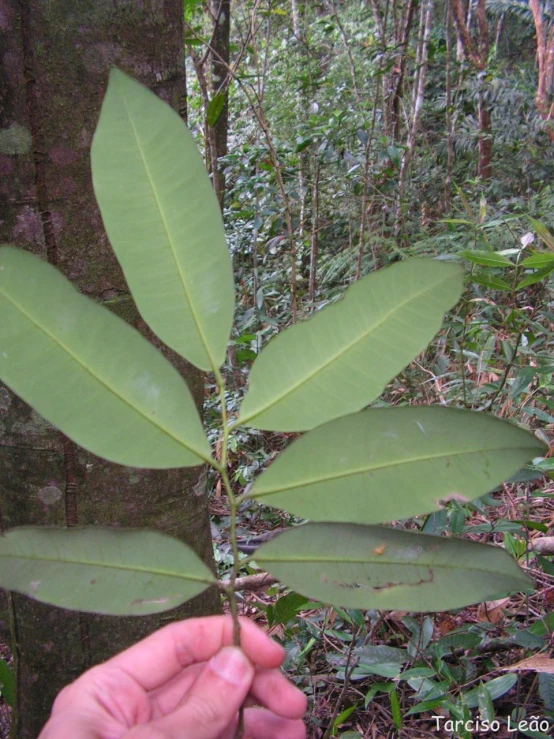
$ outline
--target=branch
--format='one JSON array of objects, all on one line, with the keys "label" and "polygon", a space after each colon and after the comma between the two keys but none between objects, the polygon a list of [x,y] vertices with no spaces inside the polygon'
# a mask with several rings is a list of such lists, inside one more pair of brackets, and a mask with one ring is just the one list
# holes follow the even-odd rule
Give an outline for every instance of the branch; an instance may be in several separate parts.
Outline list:
[{"label": "branch", "polygon": [[529,546],[530,550],[538,554],[543,555],[550,555],[554,554],[554,536],[550,536],[548,537],[543,537],[537,538],[529,542]]},{"label": "branch", "polygon": [[[274,577],[267,573],[264,572],[242,577],[235,579],[235,591],[256,590],[271,586],[279,581]],[[224,580],[218,581],[218,587],[223,590],[227,590],[231,582],[230,578]]]}]

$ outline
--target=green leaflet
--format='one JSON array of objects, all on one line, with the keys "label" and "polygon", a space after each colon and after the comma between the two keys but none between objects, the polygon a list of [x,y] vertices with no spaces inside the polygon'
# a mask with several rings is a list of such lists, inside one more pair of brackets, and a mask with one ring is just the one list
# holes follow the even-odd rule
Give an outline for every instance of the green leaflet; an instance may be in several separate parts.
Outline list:
[{"label": "green leaflet", "polygon": [[286,431],[307,430],[334,418],[359,410],[377,398],[388,382],[425,348],[440,327],[444,313],[458,301],[463,285],[463,272],[458,266],[434,260],[415,259],[406,261],[367,276],[350,287],[342,300],[326,308],[309,320],[286,329],[264,348],[252,367],[249,389],[242,405],[239,422],[256,428]]},{"label": "green leaflet", "polygon": [[532,591],[533,584],[504,549],[468,541],[431,536],[383,527],[338,523],[312,523],[290,529],[262,545],[255,553],[256,562],[292,589],[310,598],[342,607],[385,610],[397,609],[426,612],[447,610],[500,597],[515,591]]},{"label": "green leaflet", "polygon": [[485,274],[471,275],[471,281],[493,290],[499,290],[508,292],[512,289],[509,283],[506,281],[493,275]]},{"label": "green leaflet", "polygon": [[473,263],[484,266],[497,267],[514,267],[514,263],[505,255],[497,252],[480,250],[465,250],[460,253],[460,256]]},{"label": "green leaflet", "polygon": [[554,236],[550,232],[548,228],[541,222],[533,218],[529,217],[529,219],[537,235],[543,242],[548,248],[554,251]]},{"label": "green leaflet", "polygon": [[188,387],[173,366],[139,333],[107,309],[78,293],[69,281],[52,266],[30,253],[4,246],[0,250],[0,379],[48,420],[81,446],[108,460],[135,467],[166,468],[196,465],[211,458],[209,445]]},{"label": "green leaflet", "polygon": [[529,257],[523,259],[520,263],[521,266],[527,268],[539,268],[554,267],[554,254],[546,252],[538,252]]},{"label": "green leaflet", "polygon": [[[495,700],[505,694],[514,686],[517,681],[517,676],[513,674],[506,674],[488,681],[483,686],[486,690],[491,701]],[[470,708],[477,708],[479,705],[479,700],[481,689],[478,687],[470,690],[463,694],[464,703]]]},{"label": "green leaflet", "polygon": [[202,160],[191,135],[177,113],[146,88],[115,68],[110,72],[110,80],[91,151],[94,190],[111,244],[122,267],[140,313],[153,330],[165,343],[202,370],[213,370],[223,362],[233,318],[234,294],[232,269],[219,207]]},{"label": "green leaflet", "polygon": [[0,694],[7,705],[13,707],[15,704],[15,683],[14,676],[6,661],[0,658]]},{"label": "green leaflet", "polygon": [[0,537],[0,587],[16,591],[45,603],[69,609],[114,615],[141,615],[168,610],[201,593],[215,581],[211,571],[188,546],[178,540],[158,532],[94,527],[68,529],[23,527],[11,530]]},{"label": "green leaflet", "polygon": [[225,93],[221,92],[214,95],[214,96],[210,101],[207,108],[206,115],[206,120],[209,126],[214,127],[224,107],[225,103]]},{"label": "green leaflet", "polygon": [[406,518],[440,509],[443,501],[450,499],[467,500],[481,496],[512,475],[527,461],[546,452],[545,444],[526,431],[487,414],[439,407],[399,407],[367,410],[331,421],[309,432],[292,443],[254,482],[247,496],[307,519],[371,524]]}]

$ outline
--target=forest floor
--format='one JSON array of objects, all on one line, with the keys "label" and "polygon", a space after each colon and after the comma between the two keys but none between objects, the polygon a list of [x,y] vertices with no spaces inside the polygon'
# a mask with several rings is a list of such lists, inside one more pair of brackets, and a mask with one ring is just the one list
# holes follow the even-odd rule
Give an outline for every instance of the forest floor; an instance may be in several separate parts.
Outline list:
[{"label": "forest floor", "polygon": [[[506,545],[503,522],[527,521],[519,564],[536,580],[536,592],[528,597],[518,595],[490,603],[483,603],[453,612],[424,615],[402,613],[349,612],[310,603],[296,595],[292,597],[280,586],[246,592],[239,605],[243,614],[254,620],[287,648],[289,656],[285,665],[290,678],[309,696],[308,738],[379,739],[391,738],[418,739],[453,736],[446,723],[448,702],[459,704],[462,695],[467,696],[473,720],[487,716],[500,722],[500,729],[492,731],[454,732],[454,736],[478,736],[505,739],[521,736],[548,736],[540,732],[514,732],[515,721],[507,722],[517,708],[520,716],[545,718],[545,712],[536,669],[514,670],[514,666],[531,655],[536,659],[552,653],[554,641],[554,576],[538,566],[532,548],[535,541],[554,529],[554,482],[545,478],[526,484],[504,485],[494,496],[496,505],[473,511],[465,522],[466,537],[485,543]],[[225,532],[228,510],[224,496],[213,496],[211,506],[216,552],[222,570],[230,555]],[[261,515],[259,510],[246,512],[240,526],[244,540],[265,535],[287,521]],[[490,685],[493,698],[499,678],[516,674],[517,680],[488,706],[474,694],[481,684]],[[385,648],[380,664],[366,665],[354,653],[353,647]],[[0,697],[0,739],[7,739],[9,732],[9,709]],[[423,701],[421,679],[433,678],[435,691]],[[388,662],[388,647],[393,655],[407,649],[408,662]],[[11,661],[8,647],[0,642],[0,658]],[[433,645],[446,644],[450,638],[451,649],[433,652]],[[403,679],[410,669],[413,679]]]},{"label": "forest floor", "polygon": [[[466,695],[471,710],[467,718],[499,720],[499,728],[454,732],[454,736],[492,736],[502,739],[518,736],[549,736],[543,732],[529,733],[513,731],[519,717],[535,717],[544,722],[546,714],[539,690],[538,673],[533,669],[513,668],[530,655],[539,660],[553,653],[554,639],[554,572],[547,574],[531,552],[535,541],[554,529],[554,482],[544,478],[525,485],[504,485],[494,496],[495,506],[473,511],[465,522],[466,537],[482,543],[505,545],[505,522],[527,521],[524,538],[518,562],[536,581],[536,591],[530,596],[519,595],[450,612],[423,615],[394,612],[377,614],[370,612],[351,613],[310,603],[287,606],[287,591],[278,586],[246,593],[241,608],[243,614],[255,620],[286,647],[292,657],[286,662],[290,677],[309,697],[308,739],[327,739],[334,736],[350,739],[420,738],[453,736],[446,723],[448,702],[457,703]],[[410,650],[409,661],[400,665],[388,664],[385,651],[381,665],[366,665],[353,654],[352,645]],[[251,535],[263,538],[278,522],[250,515],[248,525]],[[224,498],[212,499],[213,520],[224,523],[226,507]],[[481,684],[489,685],[495,702],[486,708],[475,694]],[[424,696],[417,675],[431,676],[435,685],[432,695]],[[508,690],[498,679],[514,674],[513,683]],[[447,644],[450,638],[451,649],[434,652],[433,645]],[[421,643],[414,648],[414,624],[423,627],[416,637]],[[413,680],[401,677],[412,669]],[[224,551],[227,546],[224,535],[219,542]],[[286,603],[279,615],[279,602]]]}]

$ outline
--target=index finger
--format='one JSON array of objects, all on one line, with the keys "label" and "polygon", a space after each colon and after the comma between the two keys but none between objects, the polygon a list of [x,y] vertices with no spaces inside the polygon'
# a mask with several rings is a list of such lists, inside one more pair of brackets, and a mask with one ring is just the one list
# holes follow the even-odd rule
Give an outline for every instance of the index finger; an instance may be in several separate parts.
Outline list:
[{"label": "index finger", "polygon": [[[106,662],[107,666],[119,668],[126,672],[148,692],[163,685],[189,665],[208,660],[224,646],[231,646],[233,642],[233,623],[230,616],[210,616],[212,617],[193,618],[171,624],[163,628]],[[254,665],[264,668],[276,668],[282,664],[285,651],[262,630],[248,619],[240,618],[241,629],[240,634],[241,648]]]}]

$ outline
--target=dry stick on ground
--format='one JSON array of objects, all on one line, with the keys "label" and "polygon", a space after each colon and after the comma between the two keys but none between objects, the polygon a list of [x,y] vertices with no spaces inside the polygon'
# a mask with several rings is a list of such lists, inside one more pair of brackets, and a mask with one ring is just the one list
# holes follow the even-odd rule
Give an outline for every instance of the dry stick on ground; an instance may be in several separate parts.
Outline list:
[{"label": "dry stick on ground", "polygon": [[[237,591],[257,590],[268,587],[279,582],[278,579],[267,573],[263,572],[242,577],[236,578],[234,584]],[[219,582],[218,584],[220,588],[226,591],[231,583],[232,582],[227,579]]]},{"label": "dry stick on ground", "polygon": [[554,535],[549,537],[542,537],[533,539],[529,543],[529,549],[533,552],[542,555],[550,555],[554,554]]}]

